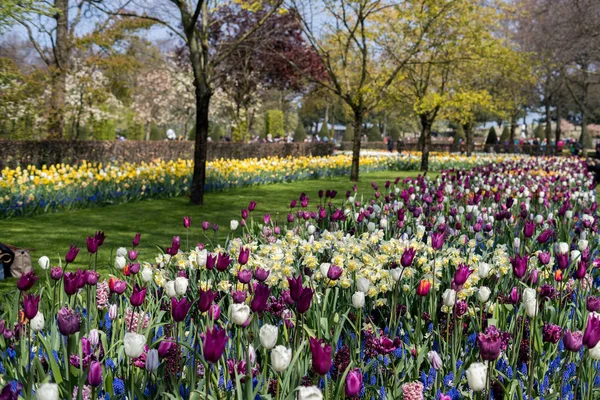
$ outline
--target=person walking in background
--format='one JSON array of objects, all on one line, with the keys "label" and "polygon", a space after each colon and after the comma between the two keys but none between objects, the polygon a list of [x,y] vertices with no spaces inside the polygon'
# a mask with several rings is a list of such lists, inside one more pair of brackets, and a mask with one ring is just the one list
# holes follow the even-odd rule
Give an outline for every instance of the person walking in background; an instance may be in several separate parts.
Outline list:
[{"label": "person walking in background", "polygon": [[393,152],[393,141],[391,137],[387,137],[387,148],[390,153]]},{"label": "person walking in background", "polygon": [[402,153],[403,149],[403,142],[402,138],[399,137],[397,141],[397,151],[400,155]]}]

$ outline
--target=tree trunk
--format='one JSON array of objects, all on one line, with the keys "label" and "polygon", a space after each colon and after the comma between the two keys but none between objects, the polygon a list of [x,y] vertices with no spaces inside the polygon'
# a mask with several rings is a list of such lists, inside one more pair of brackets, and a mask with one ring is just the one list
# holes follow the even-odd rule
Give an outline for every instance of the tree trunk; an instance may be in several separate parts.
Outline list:
[{"label": "tree trunk", "polygon": [[362,110],[354,110],[354,133],[352,150],[353,152],[352,156],[351,177],[351,181],[356,182],[359,180],[359,170],[360,154],[361,142],[363,119],[363,114]]},{"label": "tree trunk", "polygon": [[562,110],[562,105],[559,101],[556,106],[556,120],[555,141],[555,145],[559,144],[558,143],[561,139],[561,135],[562,131],[561,130]]},{"label": "tree trunk", "polygon": [[510,126],[509,146],[510,152],[514,152],[515,151],[514,146],[515,137],[517,125],[517,121],[515,116],[511,117]]},{"label": "tree trunk", "polygon": [[472,155],[473,143],[472,136],[473,138],[473,124],[469,122],[469,123],[464,124],[463,127],[465,133],[466,139],[466,154],[468,158]]},{"label": "tree trunk", "polygon": [[589,83],[586,82],[583,87],[582,94],[581,106],[580,108],[582,116],[581,121],[581,131],[580,142],[583,149],[591,146],[591,141],[588,135],[588,112],[587,114],[589,91]]},{"label": "tree trunk", "polygon": [[546,149],[550,148],[551,139],[552,135],[551,124],[551,116],[550,103],[550,99],[545,100],[545,123],[546,121],[545,130],[545,135],[547,144]]},{"label": "tree trunk", "polygon": [[209,109],[211,94],[203,92],[200,88],[196,88],[196,124],[194,156],[194,169],[191,190],[191,203],[197,205],[203,204],[204,198],[204,191],[206,178],[207,143],[209,123]]},{"label": "tree trunk", "polygon": [[327,103],[326,106],[325,114],[324,118],[324,122],[320,132],[318,132],[318,134],[322,132],[327,132],[328,135],[329,133],[328,125],[329,123],[329,103]]},{"label": "tree trunk", "polygon": [[69,54],[69,34],[68,30],[69,12],[69,0],[55,0],[54,5],[57,11],[55,16],[56,22],[55,57],[55,64],[52,79],[51,108],[48,129],[50,138],[62,138],[64,129],[64,109],[66,93],[66,75],[68,70]]},{"label": "tree trunk", "polygon": [[421,115],[421,135],[420,139],[422,156],[421,161],[421,171],[428,171],[429,165],[429,156],[431,145],[431,129],[432,123],[426,115]]}]

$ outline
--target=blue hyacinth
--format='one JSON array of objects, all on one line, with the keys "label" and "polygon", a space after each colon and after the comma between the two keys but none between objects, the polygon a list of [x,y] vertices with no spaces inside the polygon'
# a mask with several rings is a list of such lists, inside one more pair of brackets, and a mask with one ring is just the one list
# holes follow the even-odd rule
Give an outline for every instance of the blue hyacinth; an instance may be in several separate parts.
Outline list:
[{"label": "blue hyacinth", "polygon": [[119,396],[125,394],[125,388],[124,381],[118,378],[115,378],[113,381],[113,394],[114,392],[115,396]]}]

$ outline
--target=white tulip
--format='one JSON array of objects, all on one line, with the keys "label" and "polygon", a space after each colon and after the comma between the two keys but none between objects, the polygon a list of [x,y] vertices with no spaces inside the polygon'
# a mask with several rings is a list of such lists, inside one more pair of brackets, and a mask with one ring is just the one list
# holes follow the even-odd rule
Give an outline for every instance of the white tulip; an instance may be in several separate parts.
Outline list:
[{"label": "white tulip", "polygon": [[581,252],[578,250],[575,250],[571,251],[571,259],[574,261],[578,261],[581,255]]},{"label": "white tulip", "polygon": [[197,251],[196,258],[196,262],[197,260],[198,267],[202,267],[206,266],[207,259],[208,255],[208,253],[206,249],[201,250]]},{"label": "white tulip", "polygon": [[230,223],[230,229],[233,231],[237,230],[237,229],[239,226],[239,222],[236,220],[231,220]]},{"label": "white tulip", "polygon": [[491,269],[491,266],[487,263],[483,263],[483,262],[479,264],[478,269],[478,276],[482,279],[484,279],[488,277]]},{"label": "white tulip", "polygon": [[292,350],[281,345],[278,345],[272,350],[271,355],[271,360],[272,368],[277,372],[283,372],[289,365],[291,361],[292,357]]},{"label": "white tulip", "polygon": [[469,386],[473,391],[477,392],[482,391],[485,389],[487,381],[487,365],[483,363],[472,363],[466,371],[466,375]]},{"label": "white tulip", "polygon": [[599,342],[596,346],[590,349],[589,348],[589,353],[590,357],[594,360],[600,360],[600,344]]},{"label": "white tulip", "polygon": [[45,325],[45,318],[44,316],[39,310],[35,317],[31,320],[30,321],[30,326],[32,331],[37,332],[38,332],[44,329]]},{"label": "white tulip", "polygon": [[125,247],[121,247],[117,249],[116,256],[119,257],[126,257],[128,254],[128,252],[126,248]]},{"label": "white tulip", "polygon": [[316,232],[316,228],[313,224],[309,225],[307,229],[307,233],[310,235],[312,235]]},{"label": "white tulip", "polygon": [[326,278],[328,274],[329,269],[331,265],[330,263],[321,263],[320,266],[320,271],[323,277]]},{"label": "white tulip", "polygon": [[307,387],[305,386],[301,386],[297,388],[298,393],[296,399],[299,400],[319,400],[323,399],[323,396],[320,390],[315,386],[311,386]]},{"label": "white tulip", "polygon": [[391,274],[394,281],[398,282],[402,274],[402,269],[400,268],[396,268],[391,270]]},{"label": "white tulip", "polygon": [[537,294],[535,289],[530,288],[526,288],[523,293],[523,302],[526,309],[526,312],[529,317],[532,318],[537,314],[538,308],[538,303],[536,297]]},{"label": "white tulip", "polygon": [[45,383],[37,388],[36,392],[36,396],[37,400],[59,400],[59,391],[57,383]]},{"label": "white tulip", "polygon": [[259,337],[261,345],[266,349],[269,350],[274,348],[277,342],[278,336],[278,327],[272,325],[266,324],[261,327],[259,333]]},{"label": "white tulip", "polygon": [[452,289],[446,289],[443,294],[442,296],[443,302],[444,305],[448,307],[452,307],[455,305],[456,301],[456,291]]},{"label": "white tulip", "polygon": [[561,254],[567,254],[569,250],[569,246],[568,244],[564,242],[560,242],[558,245],[558,253]]},{"label": "white tulip", "polygon": [[480,287],[478,291],[478,298],[481,303],[483,303],[487,302],[491,294],[491,290],[488,287],[484,286],[482,287]]},{"label": "white tulip", "polygon": [[513,247],[515,252],[518,252],[520,248],[521,242],[519,237],[515,237],[513,241]]},{"label": "white tulip", "polygon": [[178,296],[184,296],[187,291],[188,285],[189,283],[187,278],[183,277],[177,277],[174,282],[175,282],[175,291]]},{"label": "white tulip", "polygon": [[579,240],[578,245],[579,250],[582,252],[588,247],[588,243],[590,243],[586,240]]},{"label": "white tulip", "polygon": [[376,226],[374,222],[369,222],[367,225],[367,230],[370,232],[374,232],[376,228]]},{"label": "white tulip", "polygon": [[365,305],[365,295],[363,292],[360,291],[356,292],[352,295],[352,301],[353,307],[358,308],[356,309],[363,308]]},{"label": "white tulip", "polygon": [[363,277],[359,277],[357,280],[357,287],[358,291],[365,293],[367,293],[369,290],[371,285],[371,281],[367,278]]},{"label": "white tulip", "polygon": [[387,229],[388,222],[386,218],[381,218],[380,223],[380,228],[385,229]]},{"label": "white tulip", "polygon": [[234,323],[239,326],[244,325],[248,320],[251,311],[249,306],[245,304],[231,304],[231,318]]},{"label": "white tulip", "polygon": [[146,342],[146,336],[132,332],[127,332],[124,337],[123,342],[124,342],[125,354],[130,358],[137,358],[143,353]]},{"label": "white tulip", "polygon": [[99,335],[99,331],[96,329],[92,329],[89,331],[88,338],[88,339],[91,345],[95,347],[96,346],[99,344],[100,339]]},{"label": "white tulip", "polygon": [[50,266],[50,261],[48,257],[47,256],[43,256],[38,259],[38,265],[39,265],[41,269],[45,270],[49,268]]},{"label": "white tulip", "polygon": [[569,210],[565,212],[565,215],[566,219],[572,219],[573,215],[573,212],[570,210]]},{"label": "white tulip", "polygon": [[176,297],[177,295],[175,288],[175,282],[173,281],[168,281],[165,285],[165,290],[168,297]]},{"label": "white tulip", "polygon": [[127,262],[126,258],[123,256],[117,255],[116,259],[115,260],[115,264],[116,268],[123,270],[124,269]]},{"label": "white tulip", "polygon": [[141,273],[142,281],[146,282],[147,283],[152,281],[153,275],[152,268],[147,266],[143,268]]},{"label": "white tulip", "polygon": [[[541,224],[544,220],[544,217],[541,215],[536,215],[535,219],[534,220],[537,224]],[[543,199],[542,200],[543,202]]]}]

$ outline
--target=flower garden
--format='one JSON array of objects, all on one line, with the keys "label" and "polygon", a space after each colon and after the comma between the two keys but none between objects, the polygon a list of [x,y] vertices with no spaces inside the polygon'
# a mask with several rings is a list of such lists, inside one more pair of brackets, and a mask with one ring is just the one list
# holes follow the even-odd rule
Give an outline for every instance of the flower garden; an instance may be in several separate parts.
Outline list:
[{"label": "flower garden", "polygon": [[[118,249],[103,248],[105,233],[91,231],[84,248],[63,249],[63,257],[41,257],[37,271],[22,276],[8,299],[0,323],[1,398],[76,399],[409,399],[597,399],[600,395],[600,314],[597,204],[593,181],[584,162],[575,158],[510,158],[470,168],[450,168],[431,180],[422,176],[372,185],[372,191],[362,193],[351,187],[345,194],[329,190],[302,194],[290,200],[288,217],[280,221],[255,211],[256,203],[244,204],[233,214],[226,243],[193,243],[187,238],[197,220],[182,216],[183,225],[173,228],[174,239],[150,254],[138,250],[145,233],[131,232],[131,242]],[[56,178],[56,184],[81,185],[98,166],[63,172],[71,178]],[[95,271],[98,252],[113,252],[109,276]],[[43,172],[29,169],[31,186],[17,174],[22,188],[35,188]],[[138,175],[133,165],[121,182],[133,182]],[[106,174],[118,181],[117,170]],[[108,187],[111,180],[97,182]]]}]

